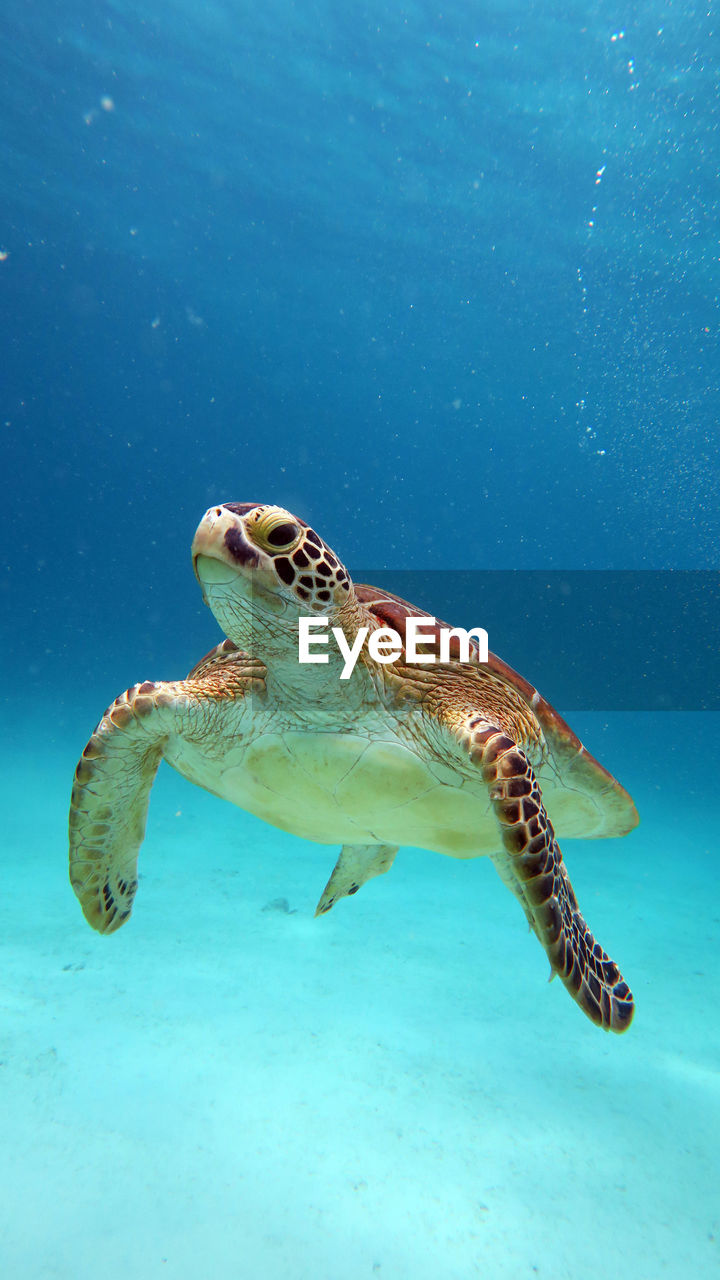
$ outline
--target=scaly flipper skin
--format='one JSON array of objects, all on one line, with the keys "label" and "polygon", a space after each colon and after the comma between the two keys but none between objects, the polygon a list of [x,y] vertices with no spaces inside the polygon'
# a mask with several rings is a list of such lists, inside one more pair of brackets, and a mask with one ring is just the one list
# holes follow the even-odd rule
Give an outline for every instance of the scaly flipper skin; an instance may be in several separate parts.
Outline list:
[{"label": "scaly flipper skin", "polygon": [[123,693],[106,712],[85,748],[75,774],[69,821],[70,845],[70,880],[88,922],[102,934],[118,929],[129,917],[137,887],[137,856],[144,836],[150,793],[171,724],[172,687],[145,683]]},{"label": "scaly flipper skin", "polygon": [[505,850],[492,858],[504,882],[520,900],[531,927],[547,953],[552,968],[588,1017],[599,1026],[619,1033],[629,1028],[634,1012],[633,995],[617,967],[593,936],[580,912],[531,764],[523,751],[503,730],[477,715],[462,718],[454,725],[456,736],[485,779]]},{"label": "scaly flipper skin", "polygon": [[110,933],[121,927],[130,916],[137,887],[137,859],[144,836],[151,788],[166,747],[177,733],[191,730],[193,720],[206,721],[216,702],[263,689],[263,666],[236,649],[226,656],[226,645],[220,645],[203,659],[186,681],[162,683],[145,682],[126,691],[108,709],[88,741],[76,770],[69,819],[70,853],[70,880],[88,923],[100,933]]}]

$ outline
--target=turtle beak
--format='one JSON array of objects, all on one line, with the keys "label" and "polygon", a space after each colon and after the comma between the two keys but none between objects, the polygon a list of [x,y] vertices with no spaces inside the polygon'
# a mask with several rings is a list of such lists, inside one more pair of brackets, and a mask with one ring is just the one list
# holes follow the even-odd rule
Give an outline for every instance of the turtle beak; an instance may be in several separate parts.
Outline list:
[{"label": "turtle beak", "polygon": [[206,512],[195,533],[191,551],[194,572],[203,590],[203,595],[206,599],[206,589],[218,585],[228,585],[237,579],[243,569],[256,567],[259,562],[258,554],[245,538],[242,517],[224,506],[215,506]]}]

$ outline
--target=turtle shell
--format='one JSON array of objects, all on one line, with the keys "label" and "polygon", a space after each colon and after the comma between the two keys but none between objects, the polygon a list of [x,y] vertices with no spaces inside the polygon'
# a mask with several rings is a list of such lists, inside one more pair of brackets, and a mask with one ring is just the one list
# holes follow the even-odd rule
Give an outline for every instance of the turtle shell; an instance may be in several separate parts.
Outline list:
[{"label": "turtle shell", "polygon": [[[568,724],[534,686],[496,655],[490,652],[485,668],[516,691],[532,710],[541,727],[547,747],[547,758],[539,774],[539,779],[550,815],[558,831],[565,835],[587,838],[611,837],[625,835],[639,823],[639,816],[632,798],[616,779],[586,749]],[[367,584],[353,584],[357,598],[378,621],[404,635],[408,616],[428,618],[432,616],[391,593]],[[417,643],[421,652],[439,654],[439,633],[450,625],[436,619],[434,638],[430,627],[427,643]],[[459,658],[459,642],[456,636],[450,639],[450,658]],[[479,653],[477,645],[471,640],[475,653]]]}]

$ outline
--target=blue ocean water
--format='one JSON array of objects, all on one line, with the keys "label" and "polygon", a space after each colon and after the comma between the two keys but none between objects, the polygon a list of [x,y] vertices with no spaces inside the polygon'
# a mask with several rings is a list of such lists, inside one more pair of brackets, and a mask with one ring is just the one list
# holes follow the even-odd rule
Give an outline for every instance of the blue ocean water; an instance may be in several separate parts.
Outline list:
[{"label": "blue ocean water", "polygon": [[[277,502],[311,522],[354,572],[716,570],[719,528],[718,71],[713,9],[688,3],[376,3],[27,0],[0,17],[0,267],[5,571],[2,576],[4,865],[1,1062],[10,1115],[0,1147],[0,1269],[13,1280],[53,1277],[128,1277],[446,1278],[598,1275],[652,1280],[717,1274],[720,1041],[717,1012],[716,838],[708,820],[718,717],[676,700],[662,713],[618,671],[621,699],[562,706],[589,747],[635,795],[643,822],[624,842],[569,844],[565,852],[583,910],[634,986],[639,1012],[627,1036],[602,1037],[546,975],[545,959],[484,859],[466,866],[416,850],[326,920],[311,920],[331,852],[274,831],[162,771],[153,793],[136,915],[110,940],[88,931],[66,880],[66,815],[74,764],[105,705],[135,680],[181,678],[220,637],[191,573],[189,543],[206,506],[224,500]],[[526,676],[556,702],[567,690],[565,656],[532,669],[532,621],[497,619]],[[695,634],[691,607],[674,645],[674,665],[717,656],[711,633]],[[591,625],[573,640],[579,658],[595,649]]]}]

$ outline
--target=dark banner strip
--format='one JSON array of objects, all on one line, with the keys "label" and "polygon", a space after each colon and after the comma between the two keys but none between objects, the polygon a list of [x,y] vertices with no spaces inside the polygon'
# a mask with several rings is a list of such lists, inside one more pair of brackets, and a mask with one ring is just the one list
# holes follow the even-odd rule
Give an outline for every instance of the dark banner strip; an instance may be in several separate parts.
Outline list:
[{"label": "dark banner strip", "polygon": [[720,573],[712,571],[367,571],[352,572],[355,582],[368,582],[401,596],[420,611],[428,612],[452,626],[486,628],[490,649],[516,669],[560,710],[677,711],[720,710]]}]

